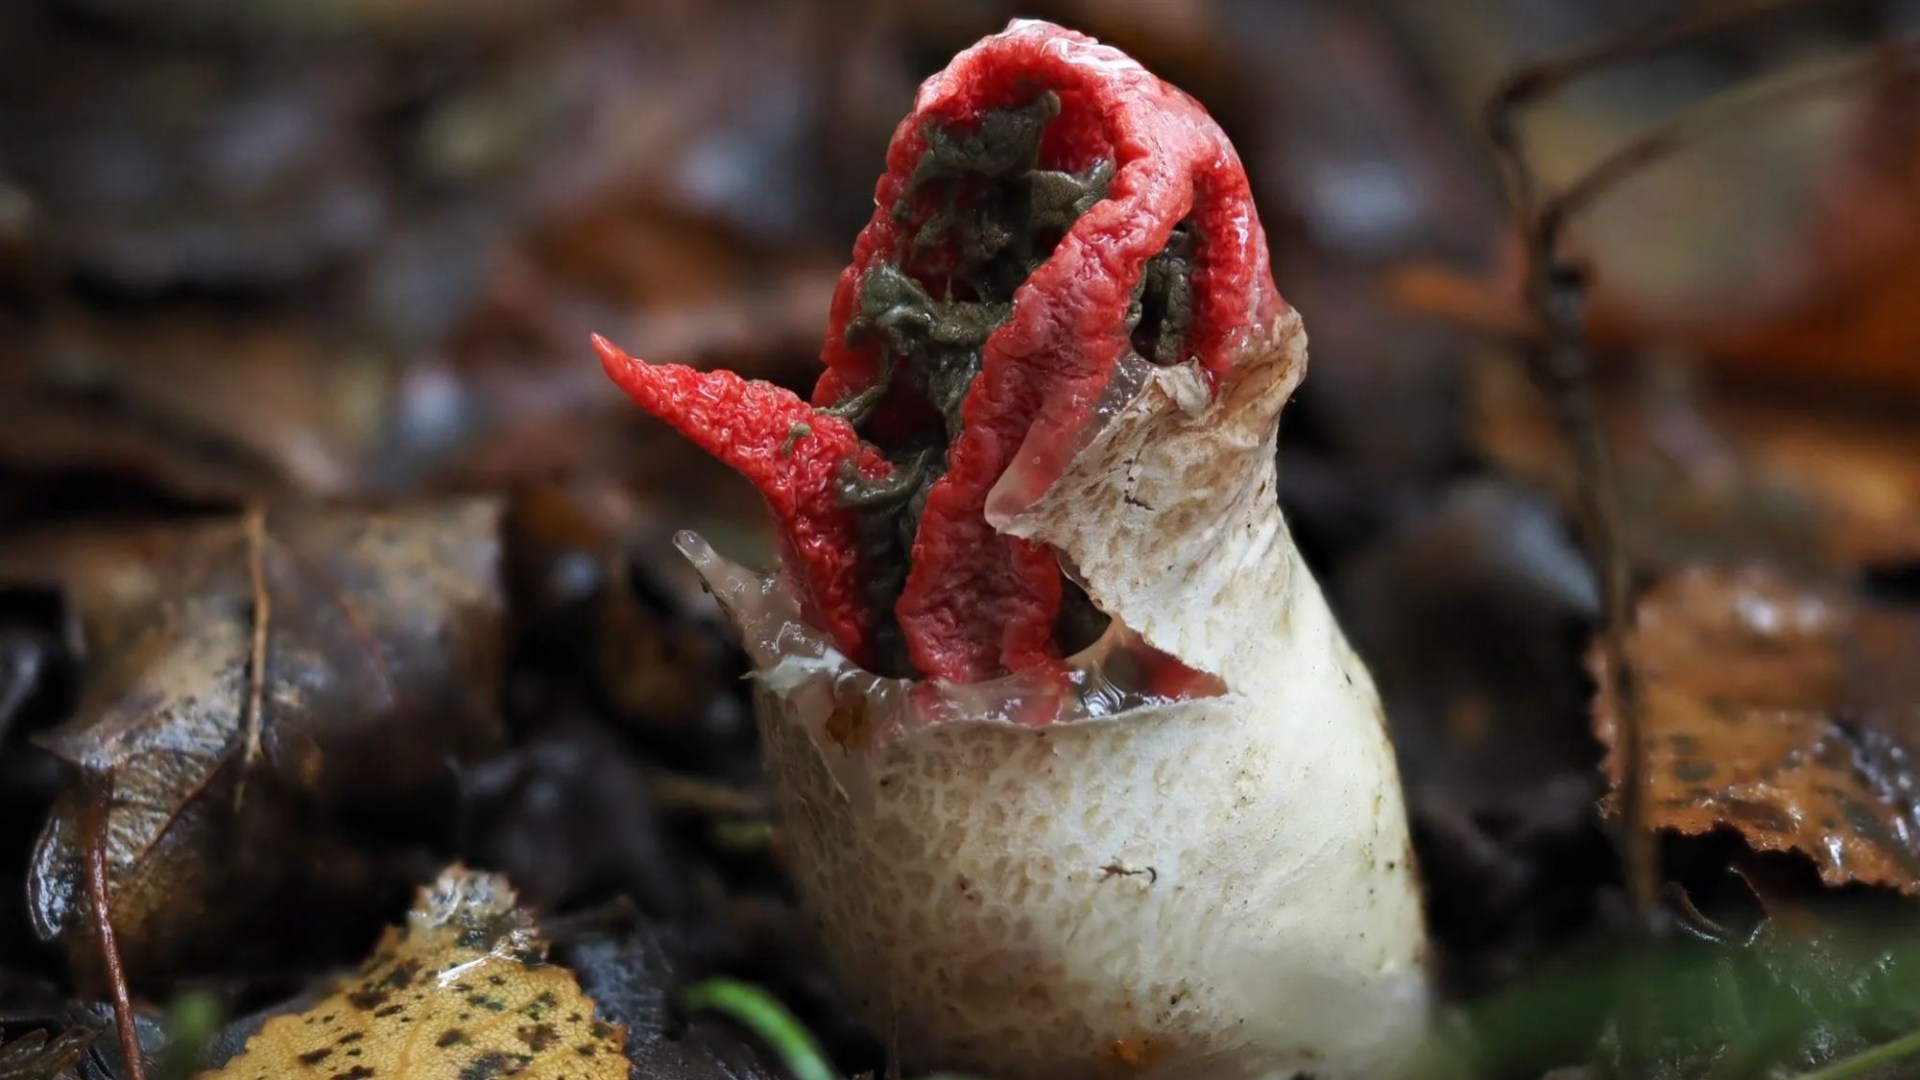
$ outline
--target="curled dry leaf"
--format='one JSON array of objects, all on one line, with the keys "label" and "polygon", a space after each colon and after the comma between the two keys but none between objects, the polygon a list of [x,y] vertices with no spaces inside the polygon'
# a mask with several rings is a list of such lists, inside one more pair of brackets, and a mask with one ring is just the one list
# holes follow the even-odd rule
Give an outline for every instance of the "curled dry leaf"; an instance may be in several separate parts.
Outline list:
[{"label": "curled dry leaf", "polygon": [[293,910],[275,904],[364,894],[363,856],[336,842],[330,822],[345,811],[381,812],[447,778],[447,760],[484,755],[504,741],[496,710],[501,614],[498,505],[477,499],[374,512],[314,510],[124,532],[74,534],[25,540],[0,550],[0,581],[47,583],[63,591],[85,656],[78,701],[71,719],[36,740],[70,768],[69,787],[55,803],[33,857],[28,890],[38,933],[67,943],[81,971],[93,967],[92,929],[82,898],[85,835],[82,825],[89,790],[110,775],[115,796],[106,828],[111,907],[120,946],[135,977],[245,954],[250,930],[282,927]]},{"label": "curled dry leaf", "polygon": [[[1740,570],[1689,568],[1659,583],[1641,601],[1628,657],[1641,694],[1651,826],[1691,836],[1731,828],[1757,850],[1797,852],[1812,860],[1826,884],[1876,884],[1920,896],[1920,811],[1915,802],[1915,752],[1920,749],[1920,681],[1912,662],[1920,652],[1920,615],[1877,608],[1842,594],[1808,587],[1772,569],[1752,567]],[[1594,724],[1602,741],[1617,751],[1613,703],[1602,696]],[[1611,783],[1620,783],[1621,755],[1612,752],[1606,765]]]},{"label": "curled dry leaf", "polygon": [[302,1077],[401,1080],[488,1080],[511,1076],[532,1080],[626,1080],[625,1027],[602,1020],[570,971],[547,962],[547,943],[503,876],[472,871],[457,865],[446,869],[432,887],[422,889],[404,927],[390,927],[370,959],[331,995],[301,1015],[274,1017],[249,1041],[243,1053],[220,1069],[197,1074],[205,1080],[289,1080]]}]

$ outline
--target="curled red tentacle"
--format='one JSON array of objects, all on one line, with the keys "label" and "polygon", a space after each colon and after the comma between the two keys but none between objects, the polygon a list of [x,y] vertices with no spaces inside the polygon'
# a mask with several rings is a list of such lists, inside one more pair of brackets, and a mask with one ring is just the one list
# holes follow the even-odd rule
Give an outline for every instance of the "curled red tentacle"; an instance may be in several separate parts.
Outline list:
[{"label": "curled red tentacle", "polygon": [[839,504],[838,483],[842,469],[849,464],[863,478],[886,477],[892,467],[876,450],[861,443],[850,424],[818,411],[786,389],[724,371],[701,372],[680,365],[652,364],[633,358],[597,334],[592,341],[609,376],[639,404],[755,484],[774,516],[788,571],[797,579],[808,620],[827,632],[842,651],[859,662],[866,659],[870,613],[863,602],[853,514]]}]

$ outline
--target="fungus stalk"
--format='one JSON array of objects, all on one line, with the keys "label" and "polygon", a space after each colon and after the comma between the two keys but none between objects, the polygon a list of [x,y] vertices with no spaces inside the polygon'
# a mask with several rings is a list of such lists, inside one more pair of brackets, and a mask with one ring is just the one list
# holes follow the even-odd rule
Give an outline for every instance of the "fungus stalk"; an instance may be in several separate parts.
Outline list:
[{"label": "fungus stalk", "polygon": [[680,542],[735,623],[756,668],[756,706],[799,892],[846,991],[915,1066],[970,1068],[1005,1080],[1146,1077],[1248,1078],[1382,1076],[1402,1061],[1426,1025],[1425,938],[1398,777],[1370,676],[1344,640],[1278,513],[1274,459],[1278,414],[1306,369],[1304,330],[1273,286],[1264,238],[1237,155],[1202,107],[1119,52],[1043,22],[1015,22],[927,81],[893,139],[870,221],[837,288],[813,401],[729,374],[647,364],[596,338],[607,372],[642,405],[756,482],[782,538],[780,572],[766,576],[730,564],[689,533]]}]

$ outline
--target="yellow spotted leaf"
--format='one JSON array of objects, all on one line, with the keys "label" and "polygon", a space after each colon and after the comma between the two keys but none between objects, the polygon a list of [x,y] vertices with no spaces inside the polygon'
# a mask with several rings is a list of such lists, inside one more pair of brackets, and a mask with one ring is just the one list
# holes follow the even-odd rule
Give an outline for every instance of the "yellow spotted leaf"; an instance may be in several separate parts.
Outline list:
[{"label": "yellow spotted leaf", "polygon": [[236,1058],[220,1069],[199,1074],[201,1080],[434,1080],[627,1080],[624,1027],[601,1021],[571,972],[546,962],[547,945],[503,876],[470,871],[456,864],[420,894],[404,928],[391,927],[361,970],[308,1012],[270,1019]]}]

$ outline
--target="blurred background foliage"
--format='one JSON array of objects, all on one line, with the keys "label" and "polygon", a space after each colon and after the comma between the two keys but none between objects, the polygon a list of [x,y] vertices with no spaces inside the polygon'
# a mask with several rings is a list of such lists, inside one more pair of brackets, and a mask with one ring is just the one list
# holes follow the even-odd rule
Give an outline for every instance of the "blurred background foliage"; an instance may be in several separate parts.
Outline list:
[{"label": "blurred background foliage", "polygon": [[[1920,689],[1912,677],[1920,565],[1920,103],[1914,0],[1746,4],[1757,16],[1702,39],[1606,67],[1525,114],[1530,160],[1548,185],[1567,182],[1647,126],[1752,81],[1905,41],[1880,76],[1728,123],[1612,188],[1568,233],[1590,282],[1595,402],[1616,448],[1627,546],[1646,636],[1627,660],[1647,684],[1668,934],[1646,945],[1627,909],[1603,811],[1612,715],[1590,706],[1597,591],[1573,524],[1574,474],[1550,408],[1517,358],[1537,329],[1520,295],[1520,242],[1483,128],[1488,98],[1516,65],[1683,14],[1669,0],[863,0],[174,0],[12,0],[0,10],[0,1026],[100,1027],[91,938],[47,923],[78,895],[80,782],[115,711],[100,687],[196,662],[229,679],[246,654],[200,647],[264,595],[325,607],[295,562],[328,559],[370,597],[394,590],[421,557],[464,568],[433,602],[394,615],[396,640],[439,642],[415,670],[429,689],[303,736],[317,751],[396,761],[372,730],[416,747],[375,792],[314,767],[248,825],[188,815],[124,894],[150,898],[122,930],[141,1001],[216,1000],[230,1017],[287,1002],[399,912],[404,883],[451,854],[509,871],[532,900],[563,913],[630,896],[645,929],[560,949],[592,993],[633,1000],[634,1060],[695,1077],[758,1068],[725,1029],[676,1027],[657,988],[714,972],[760,978],[790,1001],[843,1067],[875,1067],[879,1045],[839,1012],[774,873],[734,657],[667,542],[673,528],[699,527],[736,555],[769,551],[753,493],[626,404],[591,357],[591,331],[649,359],[724,366],[799,388],[811,382],[831,284],[866,216],[885,144],[919,80],[1015,14],[1055,19],[1115,43],[1204,101],[1236,140],[1254,183],[1281,287],[1312,333],[1313,369],[1282,430],[1287,513],[1386,697],[1413,807],[1444,984],[1460,1007],[1439,1060],[1476,1074],[1527,1076],[1560,1066],[1644,1076],[1746,1076],[1814,1069],[1920,1025],[1912,924],[1920,861]],[[239,706],[163,736],[166,753],[232,755],[248,719]],[[71,1040],[0,1047],[32,1065],[122,1075],[103,1043],[75,1066]],[[169,911],[163,898],[238,880],[229,911]],[[479,691],[455,710],[420,710],[438,677]],[[312,650],[353,648],[322,619]],[[506,644],[442,654],[483,630]]]}]

